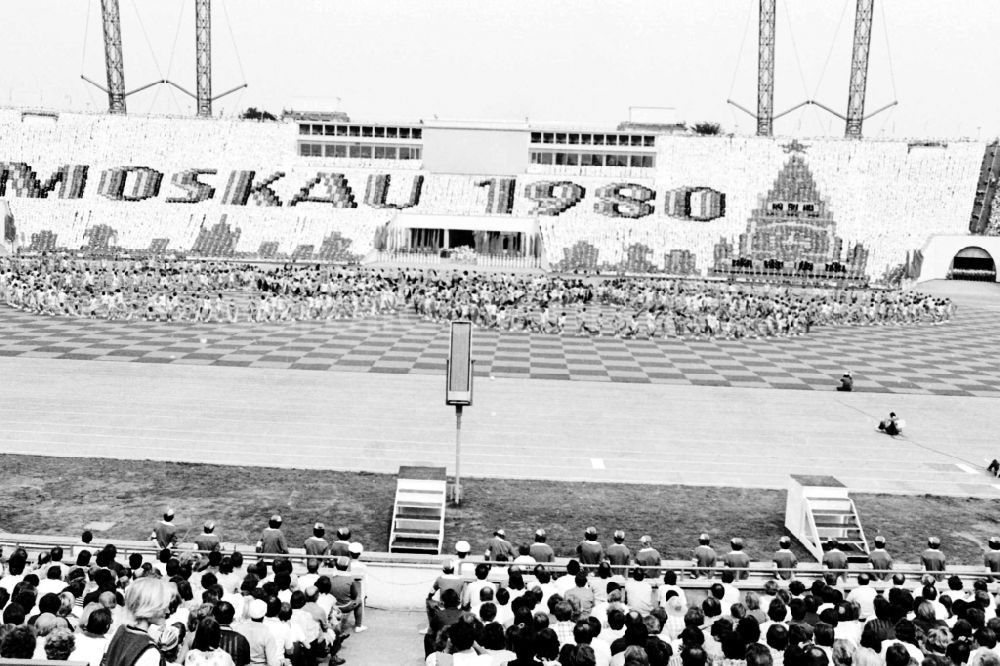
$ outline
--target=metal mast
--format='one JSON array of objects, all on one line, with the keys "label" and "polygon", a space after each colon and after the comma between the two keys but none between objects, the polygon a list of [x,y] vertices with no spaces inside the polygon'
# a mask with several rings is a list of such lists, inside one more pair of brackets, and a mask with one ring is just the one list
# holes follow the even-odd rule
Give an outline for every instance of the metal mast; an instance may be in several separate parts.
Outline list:
[{"label": "metal mast", "polygon": [[873,16],[873,8],[874,0],[857,0],[852,61],[849,88],[849,95],[846,122],[845,137],[850,138],[861,138],[864,113],[867,75]]},{"label": "metal mast", "polygon": [[759,5],[758,80],[757,136],[771,136],[773,129],[774,66],[775,60],[775,0],[760,0]]},{"label": "metal mast", "polygon": [[202,117],[211,117],[212,113],[211,66],[211,0],[196,0],[196,10],[195,14],[196,28],[196,88],[197,116]]},{"label": "metal mast", "polygon": [[107,91],[109,98],[109,112],[113,114],[126,114],[123,57],[118,0],[101,0],[105,49],[105,61],[107,81]]}]

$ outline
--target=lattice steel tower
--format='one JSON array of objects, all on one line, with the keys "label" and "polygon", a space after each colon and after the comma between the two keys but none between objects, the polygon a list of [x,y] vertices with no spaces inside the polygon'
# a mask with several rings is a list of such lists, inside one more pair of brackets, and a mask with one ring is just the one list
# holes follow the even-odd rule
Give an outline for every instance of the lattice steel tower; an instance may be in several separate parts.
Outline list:
[{"label": "lattice steel tower", "polygon": [[120,26],[119,5],[118,0],[101,0],[104,38],[105,46],[105,62],[107,81],[107,91],[109,99],[109,112],[115,114],[126,114],[123,55]]},{"label": "lattice steel tower", "polygon": [[849,95],[846,122],[845,136],[849,138],[861,138],[864,115],[867,75],[873,17],[873,10],[874,0],[857,0],[855,23],[853,52],[849,88]]},{"label": "lattice steel tower", "polygon": [[757,136],[771,136],[773,131],[774,66],[775,60],[775,0],[760,0],[759,5],[758,79],[757,130]]},{"label": "lattice steel tower", "polygon": [[198,117],[212,117],[212,92],[211,85],[212,81],[211,52],[211,0],[196,0],[196,10],[195,14],[196,28],[196,93],[197,113]]}]

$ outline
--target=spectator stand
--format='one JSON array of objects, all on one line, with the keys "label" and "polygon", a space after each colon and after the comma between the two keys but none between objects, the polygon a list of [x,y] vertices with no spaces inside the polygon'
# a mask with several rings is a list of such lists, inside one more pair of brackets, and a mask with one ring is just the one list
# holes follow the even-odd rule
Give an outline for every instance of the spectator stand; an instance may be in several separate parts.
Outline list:
[{"label": "spectator stand", "polygon": [[823,558],[823,545],[830,540],[836,540],[844,548],[850,562],[866,562],[870,551],[854,502],[848,495],[848,488],[832,476],[791,475],[786,504],[785,528],[820,562]]},{"label": "spectator stand", "polygon": [[444,467],[401,466],[399,470],[389,540],[389,552],[394,553],[416,553],[437,555],[441,553],[444,536],[445,507],[447,499],[447,473]]}]

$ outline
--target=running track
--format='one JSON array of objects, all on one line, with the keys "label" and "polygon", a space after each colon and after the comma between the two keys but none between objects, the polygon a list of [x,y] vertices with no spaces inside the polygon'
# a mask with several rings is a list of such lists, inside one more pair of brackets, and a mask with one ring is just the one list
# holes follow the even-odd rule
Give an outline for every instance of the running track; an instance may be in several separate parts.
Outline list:
[{"label": "running track", "polygon": [[[945,326],[824,330],[793,340],[732,342],[688,341],[651,342],[527,335],[476,334],[476,402],[463,419],[462,475],[471,476],[783,488],[792,473],[830,473],[856,491],[1000,497],[1000,482],[980,471],[996,451],[1000,370],[993,340],[1000,324],[997,292],[975,285],[952,323]],[[403,321],[251,326],[103,322],[38,318],[0,307],[0,452],[109,457],[395,472],[400,464],[455,465],[454,412],[443,405],[443,360],[447,350],[447,333],[441,326]],[[875,432],[876,421],[892,409],[907,420],[906,437],[893,439]],[[855,370],[859,392],[844,395],[831,390],[844,366]]]}]

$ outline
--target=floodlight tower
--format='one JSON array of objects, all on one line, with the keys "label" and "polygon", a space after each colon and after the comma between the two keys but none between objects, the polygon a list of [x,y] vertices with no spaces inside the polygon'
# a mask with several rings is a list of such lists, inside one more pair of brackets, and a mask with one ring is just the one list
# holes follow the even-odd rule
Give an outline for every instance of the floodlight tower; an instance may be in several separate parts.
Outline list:
[{"label": "floodlight tower", "polygon": [[120,26],[119,4],[118,0],[101,0],[104,38],[105,46],[105,61],[107,81],[107,91],[109,99],[109,112],[113,114],[126,114],[123,55]]},{"label": "floodlight tower", "polygon": [[773,128],[774,71],[775,55],[775,0],[759,0],[758,80],[757,129],[757,136],[772,136]]},{"label": "floodlight tower", "polygon": [[857,0],[855,22],[853,51],[849,87],[849,93],[846,122],[845,137],[850,138],[861,138],[864,115],[867,76],[873,16],[873,10],[874,0]]},{"label": "floodlight tower", "polygon": [[196,91],[197,113],[198,117],[212,117],[211,70],[211,0],[196,0],[195,24],[196,34]]},{"label": "floodlight tower", "polygon": [[755,113],[731,99],[726,99],[728,103],[757,120],[757,135],[768,137],[773,136],[773,124],[775,120],[810,103],[807,99],[776,115],[773,110],[774,88],[775,43],[776,0],[759,0],[758,53],[758,95],[757,112]]}]

